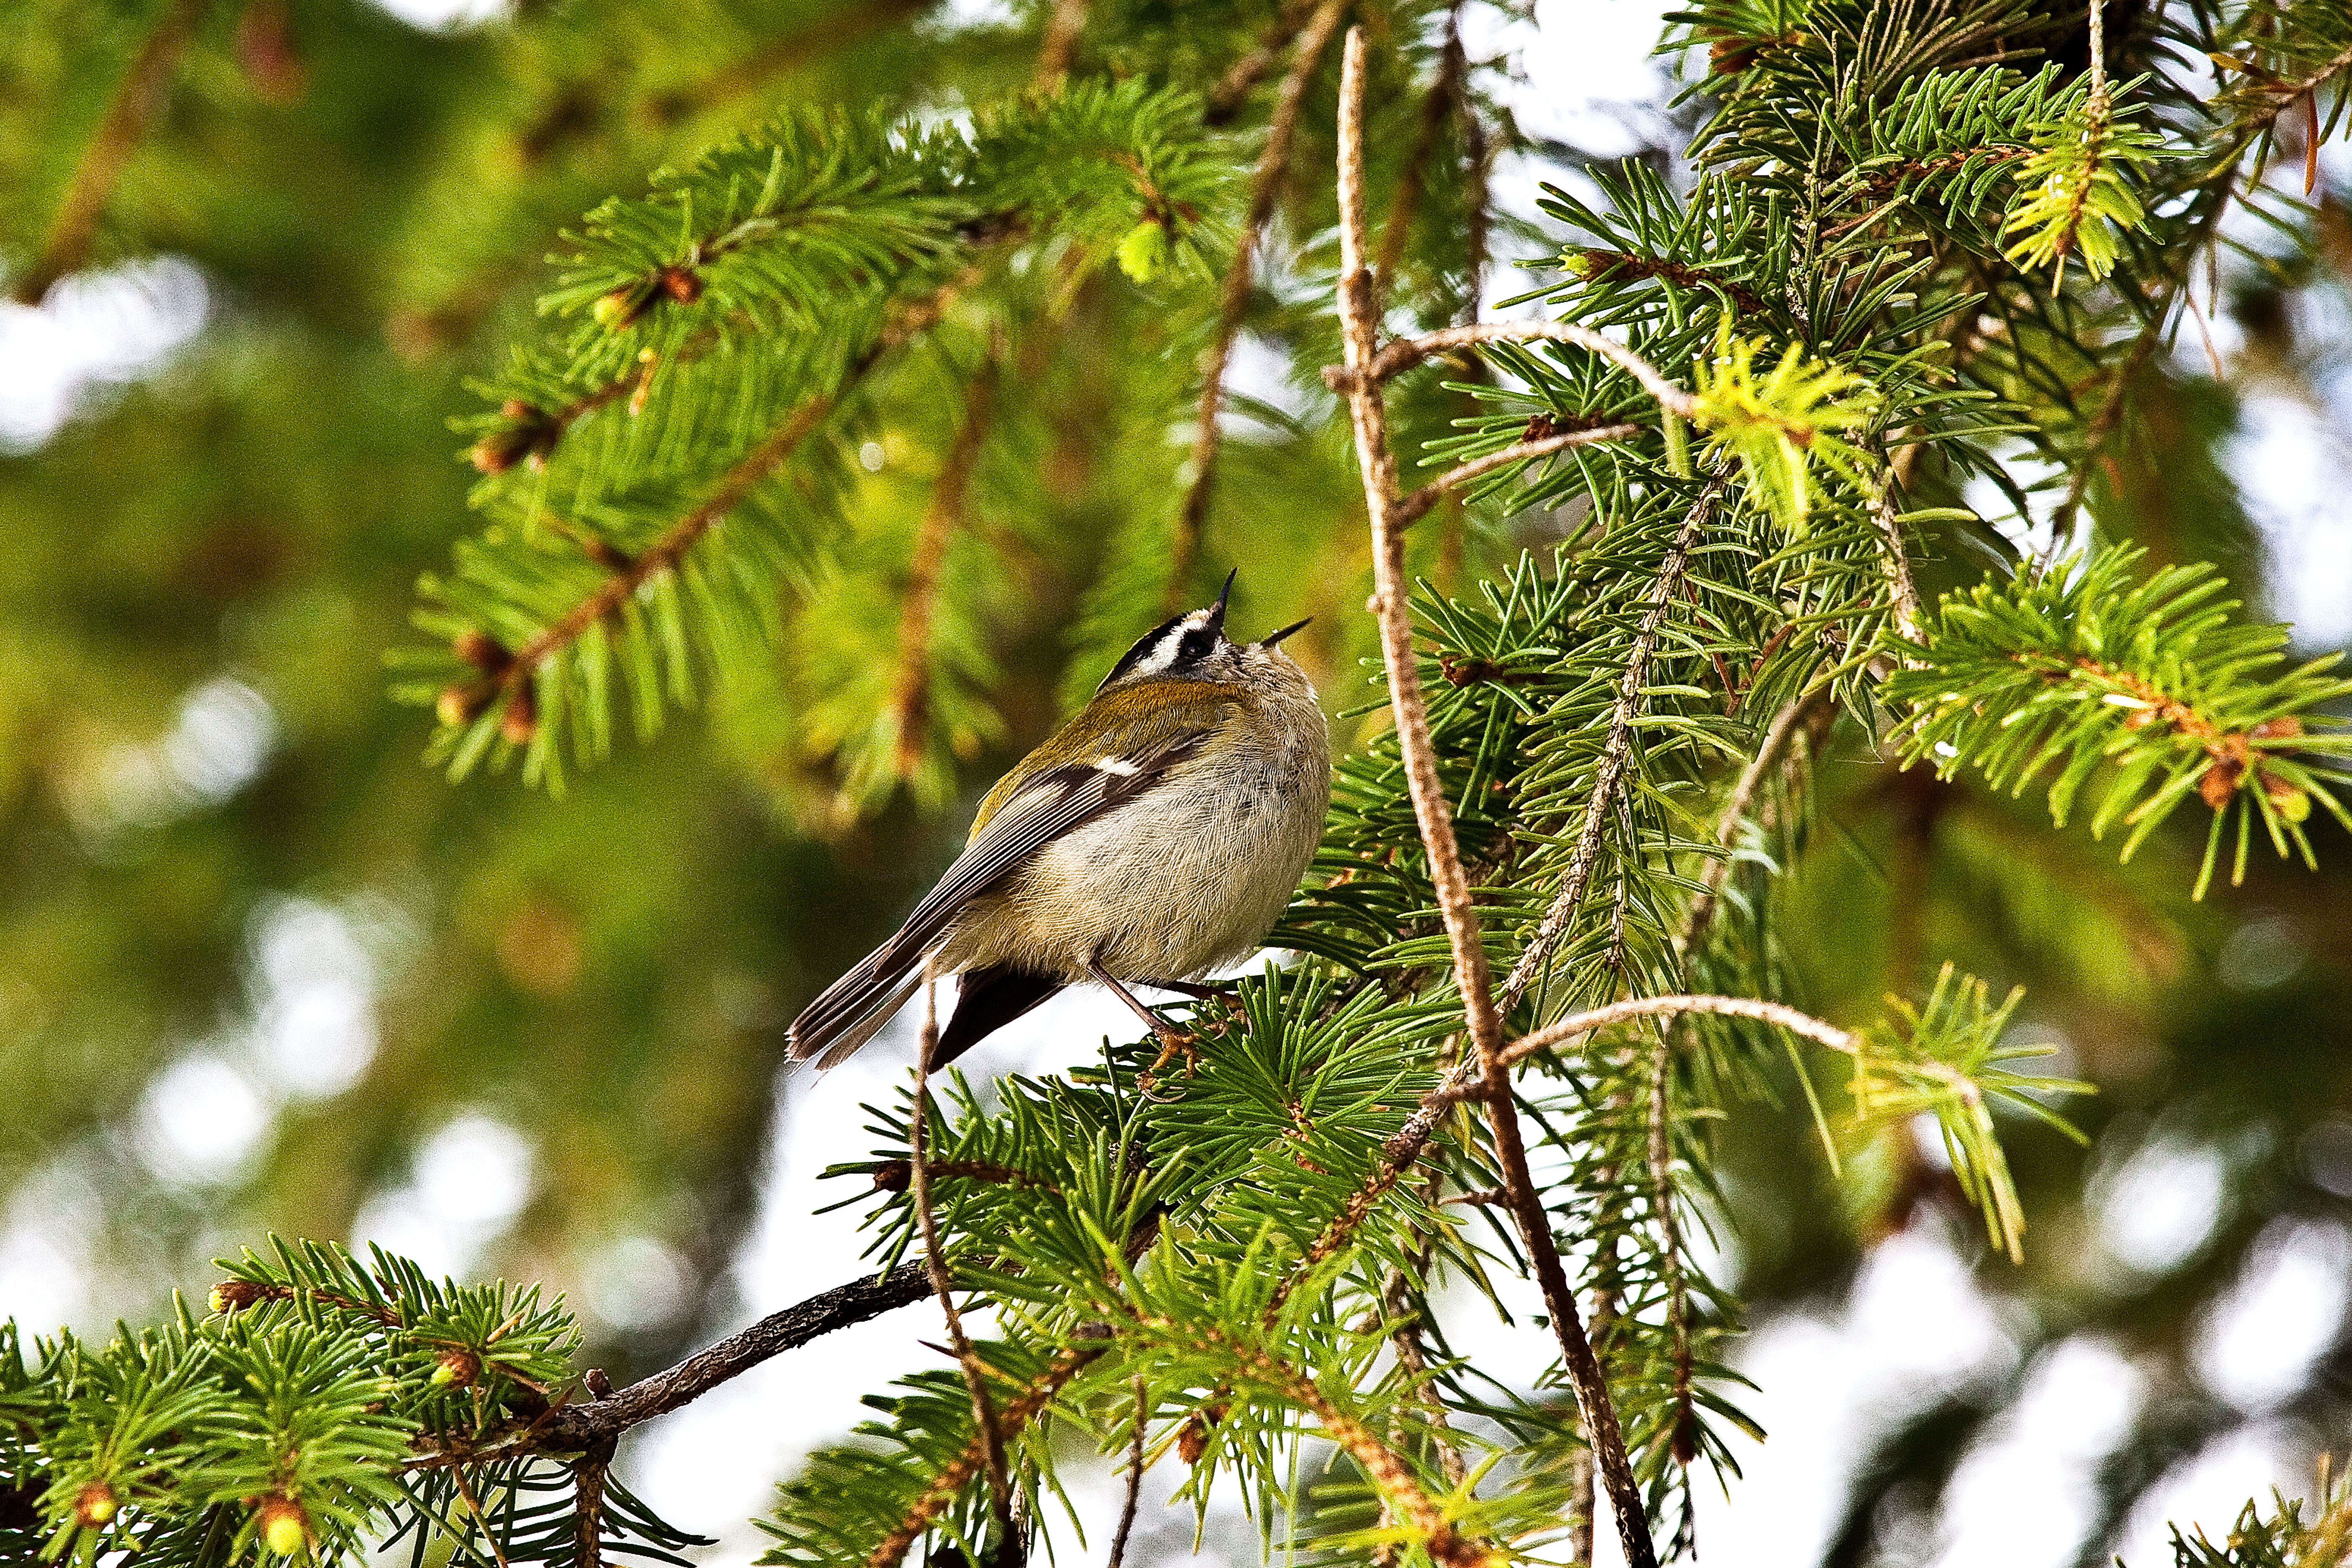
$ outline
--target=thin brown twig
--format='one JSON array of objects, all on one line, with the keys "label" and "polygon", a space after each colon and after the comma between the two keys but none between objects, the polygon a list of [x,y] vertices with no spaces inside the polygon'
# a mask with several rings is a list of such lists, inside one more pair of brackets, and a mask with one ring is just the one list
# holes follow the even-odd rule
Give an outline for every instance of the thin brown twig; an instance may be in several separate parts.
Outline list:
[{"label": "thin brown twig", "polygon": [[1350,28],[1344,49],[1337,153],[1341,252],[1339,296],[1346,347],[1347,387],[1370,522],[1382,656],[1408,786],[1451,953],[1500,1165],[1519,1229],[1535,1267],[1564,1362],[1611,1490],[1629,1568],[1654,1568],[1654,1552],[1613,1404],[1586,1336],[1545,1209],[1531,1176],[1501,1049],[1501,1023],[1475,909],[1437,768],[1420,684],[1404,579],[1403,536],[1394,514],[1398,494],[1379,378],[1378,308],[1367,247],[1362,139],[1367,53],[1361,28]]},{"label": "thin brown twig", "polygon": [[1223,286],[1217,328],[1208,353],[1197,407],[1190,482],[1178,519],[1165,596],[1171,608],[1181,599],[1198,552],[1210,505],[1220,441],[1218,420],[1224,398],[1224,378],[1248,300],[1258,249],[1289,164],[1305,92],[1349,0],[1322,0],[1299,36],[1273,113],[1265,142],[1253,175],[1250,202]]},{"label": "thin brown twig", "polygon": [[1425,515],[1444,494],[1507,466],[1556,453],[1575,446],[1628,438],[1639,434],[1643,426],[1630,423],[1620,423],[1566,432],[1538,439],[1523,441],[1460,464],[1405,496],[1396,503],[1394,517],[1398,527],[1409,526]]},{"label": "thin brown twig", "polygon": [[511,1568],[507,1556],[490,1526],[478,1500],[467,1479],[462,1465],[450,1468],[450,1475],[459,1497],[480,1531],[499,1568]]},{"label": "thin brown twig", "polygon": [[1136,1408],[1130,1438],[1124,1497],[1119,1519],[1105,1568],[1123,1568],[1125,1555],[1139,1510],[1141,1480],[1145,1467],[1145,1439],[1149,1407],[1148,1392],[1145,1381],[1139,1377],[1135,1383]]},{"label": "thin brown twig", "polygon": [[898,640],[898,664],[889,709],[894,734],[893,763],[900,778],[912,778],[921,760],[923,733],[930,710],[930,641],[941,567],[949,546],[963,521],[970,485],[992,418],[1001,357],[992,350],[968,384],[963,415],[944,456],[910,557]]},{"label": "thin brown twig", "polygon": [[1003,1438],[987,1388],[987,1371],[973,1347],[956,1306],[940,1233],[931,1202],[926,1155],[928,1076],[939,1038],[935,979],[926,972],[923,985],[925,1000],[924,1020],[916,1066],[915,1093],[908,1123],[910,1195],[924,1244],[924,1266],[932,1290],[941,1308],[952,1347],[966,1385],[991,1486],[994,1522],[1000,1544],[1013,1540],[1011,1486]]},{"label": "thin brown twig", "polygon": [[206,7],[206,0],[171,0],[131,62],[74,171],[38,253],[11,285],[11,295],[17,303],[37,307],[55,282],[87,262],[100,218],[124,168],[165,96],[169,79]]},{"label": "thin brown twig", "polygon": [[1392,340],[1370,364],[1374,380],[1385,381],[1434,355],[1481,342],[1559,341],[1585,348],[1627,371],[1667,410],[1686,419],[1695,416],[1696,405],[1691,394],[1670,380],[1645,358],[1597,331],[1575,323],[1558,321],[1517,321],[1480,323],[1442,329],[1417,338]]}]

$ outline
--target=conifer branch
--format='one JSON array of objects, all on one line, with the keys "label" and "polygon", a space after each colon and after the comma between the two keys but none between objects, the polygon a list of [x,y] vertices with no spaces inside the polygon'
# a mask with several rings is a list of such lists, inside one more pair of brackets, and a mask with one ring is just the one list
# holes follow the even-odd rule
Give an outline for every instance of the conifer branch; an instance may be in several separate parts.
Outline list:
[{"label": "conifer branch", "polygon": [[1906,640],[1916,645],[1924,640],[1924,611],[1912,574],[1906,542],[1893,500],[1894,476],[1883,464],[1870,487],[1870,510],[1883,544],[1883,556],[1896,626]]},{"label": "conifer branch", "polygon": [[166,94],[172,75],[206,9],[208,0],[170,0],[132,60],[92,137],[75,166],[52,223],[29,266],[10,283],[11,297],[20,305],[37,307],[52,285],[87,262],[101,216],[123,171]]},{"label": "conifer branch", "polygon": [[[969,1445],[931,1480],[908,1514],[866,1559],[866,1568],[895,1568],[929,1525],[973,1476],[980,1473],[987,1462],[987,1443],[982,1435],[976,1434]],[[1003,1436],[1016,1436],[1081,1370],[1103,1354],[1108,1346],[1097,1344],[1060,1350],[1046,1368],[997,1413]]]},{"label": "conifer branch", "polygon": [[1405,527],[1420,520],[1447,493],[1496,471],[1580,445],[1629,438],[1639,434],[1643,427],[1630,423],[1612,423],[1523,441],[1464,462],[1402,498],[1394,508],[1397,526]]},{"label": "conifer branch", "polygon": [[1395,517],[1396,481],[1378,374],[1378,305],[1367,252],[1362,136],[1366,64],[1362,30],[1350,28],[1344,48],[1338,150],[1341,254],[1339,298],[1344,331],[1347,386],[1370,521],[1382,655],[1407,782],[1454,966],[1511,1207],[1536,1269],[1563,1358],[1609,1487],[1629,1568],[1654,1568],[1655,1560],[1637,1481],[1626,1457],[1616,1411],[1588,1341],[1527,1158],[1501,1048],[1501,1024],[1475,911],[1436,764],[1419,678],[1404,579],[1402,531]]},{"label": "conifer branch", "polygon": [[[512,704],[530,701],[523,694],[541,663],[572,644],[590,628],[617,612],[632,595],[660,574],[674,570],[705,534],[738,506],[759,483],[781,468],[859,382],[889,353],[936,324],[954,298],[981,276],[982,264],[976,262],[924,298],[901,309],[870,343],[848,363],[836,387],[804,398],[719,481],[709,496],[570,612],[546,626],[513,652],[492,679]],[[459,710],[480,699],[462,695]],[[512,739],[530,739],[527,725]]]},{"label": "conifer branch", "polygon": [[1252,177],[1250,202],[1222,288],[1218,321],[1205,363],[1191,458],[1192,478],[1177,519],[1162,607],[1172,610],[1186,593],[1210,507],[1220,442],[1219,417],[1223,400],[1223,383],[1254,280],[1258,250],[1288,169],[1305,92],[1349,0],[1320,0],[1297,41],[1292,62],[1282,82],[1265,144]]},{"label": "conifer branch", "polygon": [[1506,1065],[1514,1066],[1579,1037],[1639,1017],[1695,1013],[1746,1018],[1782,1027],[1843,1054],[1856,1055],[1861,1047],[1854,1035],[1786,1005],[1753,998],[1709,994],[1679,994],[1622,1000],[1580,1012],[1538,1029],[1511,1042],[1502,1054]]},{"label": "conifer branch", "polygon": [[1554,952],[1581,907],[1599,855],[1601,836],[1615,811],[1647,679],[1649,662],[1670,604],[1678,591],[1691,551],[1723,485],[1719,479],[1712,481],[1687,510],[1647,597],[1647,606],[1619,684],[1606,740],[1594,773],[1589,801],[1561,886],[1506,981],[1500,1007],[1505,1016],[1515,1010],[1549,965]]},{"label": "conifer branch", "polygon": [[[1595,330],[1565,321],[1513,321],[1447,328],[1412,339],[1398,339],[1386,345],[1370,363],[1370,374],[1382,382],[1435,355],[1478,343],[1495,342],[1563,342],[1589,350],[1631,374],[1665,410],[1686,420],[1696,414],[1696,404],[1692,395],[1665,377],[1650,361]],[[1352,374],[1352,368],[1331,374],[1335,381]]]},{"label": "conifer branch", "polygon": [[1236,1381],[1256,1384],[1312,1415],[1328,1436],[1343,1448],[1423,1540],[1433,1560],[1447,1568],[1483,1568],[1493,1560],[1486,1549],[1455,1531],[1400,1456],[1361,1423],[1338,1407],[1309,1375],[1272,1352],[1213,1326],[1184,1324],[1158,1315],[1137,1314],[1139,1326],[1192,1350],[1219,1357],[1233,1368]]}]

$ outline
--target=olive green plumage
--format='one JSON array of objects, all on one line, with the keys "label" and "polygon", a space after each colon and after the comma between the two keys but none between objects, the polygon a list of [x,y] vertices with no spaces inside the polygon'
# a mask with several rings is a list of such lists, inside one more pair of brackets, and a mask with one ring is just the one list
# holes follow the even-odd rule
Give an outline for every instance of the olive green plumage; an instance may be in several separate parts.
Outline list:
[{"label": "olive green plumage", "polygon": [[1134,645],[1086,707],[1003,776],[979,806],[967,848],[892,937],[807,1007],[791,1028],[793,1055],[832,1066],[863,1045],[929,973],[963,975],[956,1014],[940,1038],[933,1060],[940,1064],[1066,985],[1093,980],[1107,984],[1159,1031],[1172,1033],[1126,990],[1128,983],[1193,990],[1191,981],[1248,955],[1279,916],[1315,848],[1330,785],[1327,722],[1303,670],[1276,646],[1295,626],[1247,646],[1223,637],[1223,595],[1213,605],[1171,620]]}]

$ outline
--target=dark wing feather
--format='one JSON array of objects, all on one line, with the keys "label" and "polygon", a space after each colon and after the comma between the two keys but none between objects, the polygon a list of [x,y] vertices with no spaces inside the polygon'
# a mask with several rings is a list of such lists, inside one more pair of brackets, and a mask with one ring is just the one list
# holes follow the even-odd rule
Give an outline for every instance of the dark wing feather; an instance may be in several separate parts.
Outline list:
[{"label": "dark wing feather", "polygon": [[797,1061],[824,1053],[824,1067],[835,1065],[856,1048],[908,993],[910,976],[967,905],[1014,874],[1047,845],[1084,824],[1136,799],[1202,747],[1208,731],[1195,729],[1171,737],[1145,756],[1114,759],[1116,767],[1091,761],[1054,767],[1024,782],[918,905],[899,931],[811,1003],[789,1029],[790,1055]]}]

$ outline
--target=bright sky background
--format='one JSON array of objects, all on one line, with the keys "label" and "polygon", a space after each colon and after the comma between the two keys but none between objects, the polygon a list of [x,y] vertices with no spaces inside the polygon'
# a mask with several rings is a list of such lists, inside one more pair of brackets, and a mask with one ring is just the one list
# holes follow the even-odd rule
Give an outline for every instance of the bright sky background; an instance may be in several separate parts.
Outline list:
[{"label": "bright sky background", "polygon": [[[1879,1244],[1843,1303],[1757,1322],[1735,1359],[1759,1387],[1747,1404],[1773,1440],[1735,1445],[1747,1479],[1706,1502],[1699,1535],[1703,1559],[1762,1568],[1811,1564],[1834,1525],[1854,1466],[1878,1435],[1923,1400],[2021,1375],[2022,1394],[1961,1462],[1948,1510],[1926,1526],[1938,1567],[2054,1568],[2074,1559],[2089,1520],[2090,1479],[2159,1388],[2157,1373],[2104,1338],[2063,1338],[2019,1367],[2024,1325],[1981,1290],[1951,1239],[1928,1222]],[[340,903],[284,899],[252,918],[241,1016],[188,1049],[150,1085],[125,1134],[136,1157],[164,1181],[199,1190],[231,1184],[265,1146],[280,1107],[332,1097],[357,1084],[376,1050],[376,998],[412,936],[394,901],[365,894]],[[2199,1521],[2219,1535],[2249,1495],[2305,1489],[2311,1457],[2271,1414],[2333,1336],[2352,1287],[2352,1234],[2341,1224],[2282,1219],[2263,1235],[2242,1277],[2197,1329],[2192,1360],[2200,1382],[2244,1414],[2243,1425],[2173,1470],[2131,1521],[2119,1550],[2135,1568],[2165,1562],[2164,1521]],[[887,1370],[926,1364],[916,1340],[939,1338],[938,1309],[925,1302],[776,1361],[639,1435],[623,1461],[649,1500],[680,1522],[727,1537],[711,1563],[746,1563],[761,1545],[744,1525],[802,1453],[846,1431]],[[166,256],[67,279],[37,310],[0,303],[0,450],[30,451],[130,383],[162,373],[218,309],[199,269]],[[903,1026],[831,1075],[787,1077],[755,1229],[734,1265],[734,1308],[713,1335],[849,1278],[861,1268],[855,1211],[812,1217],[821,1168],[869,1152],[857,1105],[894,1095],[910,1053]],[[2231,456],[2277,563],[2283,614],[2320,646],[2352,640],[2352,458],[2340,414],[2255,388]],[[1474,10],[1473,53],[1517,52],[1528,81],[1515,108],[1526,128],[1606,153],[1657,120],[1664,79],[1647,58],[1664,8],[1654,0],[1543,0],[1534,28]],[[169,732],[110,758],[68,805],[90,842],[227,799],[256,774],[275,745],[276,719],[259,694],[224,676],[192,689]],[[528,1138],[485,1114],[457,1117],[416,1149],[408,1179],[368,1199],[355,1233],[460,1275],[488,1255],[538,1179]],[[2233,1154],[2160,1127],[2098,1174],[2096,1271],[2158,1273],[2201,1250],[2230,1210]],[[100,1190],[67,1153],[11,1196],[0,1220],[0,1310],[33,1325],[78,1319],[93,1304],[74,1247]],[[971,1065],[978,1071],[1052,1071],[1092,1056],[1103,1033],[1132,1026],[1113,1001],[1067,994],[992,1042]],[[591,1261],[585,1310],[615,1326],[660,1321],[676,1308],[684,1266],[656,1240],[621,1235]],[[1452,1342],[1494,1375],[1526,1388],[1549,1359],[1545,1334],[1459,1295],[1438,1305]],[[2222,956],[2252,985],[2278,983],[2300,962],[2252,921]],[[499,0],[377,0],[417,26],[461,27],[500,15]],[[1101,1560],[1117,1493],[1109,1481],[1078,1492],[1091,1548],[1057,1556],[1069,1568]],[[1190,1514],[1147,1506],[1138,1563],[1188,1548]],[[1254,1544],[1229,1521],[1202,1561],[1255,1562]],[[1532,213],[1533,175],[1504,170],[1502,198]],[[1155,1505],[1176,1479],[1169,1464],[1147,1495]],[[2344,342],[2352,322],[2320,322]]]}]

